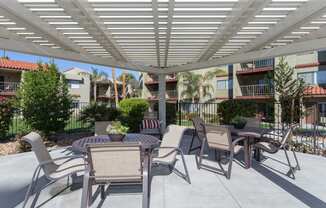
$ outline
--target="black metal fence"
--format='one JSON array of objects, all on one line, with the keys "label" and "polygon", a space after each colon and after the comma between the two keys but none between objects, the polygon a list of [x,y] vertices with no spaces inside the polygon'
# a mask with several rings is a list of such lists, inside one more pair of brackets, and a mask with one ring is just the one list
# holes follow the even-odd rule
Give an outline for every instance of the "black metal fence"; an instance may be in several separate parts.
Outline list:
[{"label": "black metal fence", "polygon": [[[80,113],[88,104],[89,103],[85,103],[79,102],[81,103],[74,103],[71,107],[71,112],[70,119],[68,120],[64,130],[64,132],[69,133],[84,131],[90,131],[92,127],[91,127],[90,123],[85,122],[80,120]],[[29,132],[30,128],[29,127],[24,120],[22,113],[18,109],[14,114],[7,136],[9,137],[13,137],[17,134],[23,134]]]},{"label": "black metal fence", "polygon": [[[294,118],[291,122],[296,124],[296,126],[292,140],[294,148],[298,151],[316,154],[326,155],[326,111],[323,111],[323,108],[317,104],[309,105],[311,106],[296,105],[294,112],[289,112],[282,115],[281,105],[277,103],[270,105],[266,105],[266,107],[260,108],[257,109],[257,116],[260,116],[262,120],[260,127],[269,129],[273,131],[284,128],[284,119],[289,121],[288,117],[291,116]],[[181,102],[177,104],[177,124],[185,126],[192,126],[191,118],[195,116],[200,116],[206,123],[219,125],[221,120],[219,112],[219,103],[199,103]]]}]

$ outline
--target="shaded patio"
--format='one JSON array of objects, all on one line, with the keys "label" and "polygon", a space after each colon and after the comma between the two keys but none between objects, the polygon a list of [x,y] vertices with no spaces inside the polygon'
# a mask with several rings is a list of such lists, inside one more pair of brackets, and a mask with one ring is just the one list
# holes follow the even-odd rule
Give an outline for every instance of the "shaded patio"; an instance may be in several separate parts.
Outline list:
[{"label": "shaded patio", "polygon": [[[155,169],[152,182],[151,201],[151,207],[159,208],[170,207],[180,208],[183,207],[220,207],[291,207],[295,208],[304,207],[319,208],[326,207],[326,182],[323,178],[326,168],[325,164],[326,159],[319,156],[304,154],[297,154],[301,162],[302,170],[296,173],[296,180],[292,180],[283,174],[287,172],[288,168],[282,161],[286,158],[280,153],[266,158],[261,165],[254,161],[252,169],[244,169],[238,162],[234,163],[232,174],[232,179],[228,180],[222,175],[202,169],[198,170],[196,166],[194,155],[186,155],[186,160],[189,170],[192,182],[191,186],[185,181],[174,173],[168,174],[166,170],[162,169]],[[37,164],[37,161],[33,153],[24,153],[20,154],[6,156],[0,158],[0,195],[1,206],[6,207],[20,207],[22,201],[33,172]],[[65,187],[67,181],[63,180],[51,186],[42,192],[37,201],[38,205],[44,201],[47,201],[40,207],[79,207],[81,198],[81,189],[77,187],[73,187],[73,191],[67,189],[53,199],[49,200],[56,193]],[[141,207],[142,196],[140,187],[136,186],[131,186],[127,188],[115,187],[107,191],[108,196],[104,201],[100,201],[100,196],[97,197],[92,207]],[[65,149],[58,149],[50,152],[54,157],[70,153]],[[189,147],[190,137],[186,135],[183,140],[182,148],[186,152]],[[218,167],[217,163],[213,161],[205,161],[205,164],[212,165]],[[177,167],[182,171],[181,163],[177,162]],[[240,163],[242,158],[237,158]]]}]

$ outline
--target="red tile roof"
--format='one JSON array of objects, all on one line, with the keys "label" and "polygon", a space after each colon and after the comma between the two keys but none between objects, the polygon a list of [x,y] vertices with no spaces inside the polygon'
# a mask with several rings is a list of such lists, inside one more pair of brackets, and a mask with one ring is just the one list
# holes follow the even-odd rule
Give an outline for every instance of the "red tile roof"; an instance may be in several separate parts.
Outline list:
[{"label": "red tile roof", "polygon": [[307,96],[322,95],[326,95],[326,88],[325,88],[318,86],[309,86],[304,90],[304,94]]},{"label": "red tile roof", "polygon": [[20,61],[10,60],[2,58],[0,58],[0,68],[10,69],[22,71],[20,70],[36,70],[38,68],[38,64],[28,62]]}]

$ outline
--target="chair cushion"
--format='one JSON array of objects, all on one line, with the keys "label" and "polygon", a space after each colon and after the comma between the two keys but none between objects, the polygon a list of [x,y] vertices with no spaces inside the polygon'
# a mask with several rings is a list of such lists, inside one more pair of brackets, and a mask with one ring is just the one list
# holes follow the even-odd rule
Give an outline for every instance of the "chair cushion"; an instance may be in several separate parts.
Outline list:
[{"label": "chair cushion", "polygon": [[276,153],[278,151],[278,147],[277,147],[274,145],[268,142],[259,142],[255,144],[255,147],[263,150],[269,153]]},{"label": "chair cushion", "polygon": [[142,128],[145,129],[155,129],[160,128],[160,121],[155,119],[144,119],[142,122]]}]

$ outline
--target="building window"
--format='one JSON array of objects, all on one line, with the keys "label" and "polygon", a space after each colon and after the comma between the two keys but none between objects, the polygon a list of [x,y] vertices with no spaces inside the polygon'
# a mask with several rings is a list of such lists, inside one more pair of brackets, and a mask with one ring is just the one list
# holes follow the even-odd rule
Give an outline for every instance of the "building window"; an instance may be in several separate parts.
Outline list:
[{"label": "building window", "polygon": [[315,85],[317,82],[317,75],[316,77],[317,73],[315,72],[302,72],[304,73],[299,73],[297,74],[298,78],[301,78],[305,83],[306,84],[311,85]]},{"label": "building window", "polygon": [[80,88],[80,85],[83,84],[83,80],[79,80],[67,79],[68,84],[69,88],[73,89],[77,89]]},{"label": "building window", "polygon": [[317,76],[317,83],[320,85],[326,85],[326,70],[324,71],[318,71]]},{"label": "building window", "polygon": [[232,80],[217,80],[217,89],[231,89],[233,87]]}]

